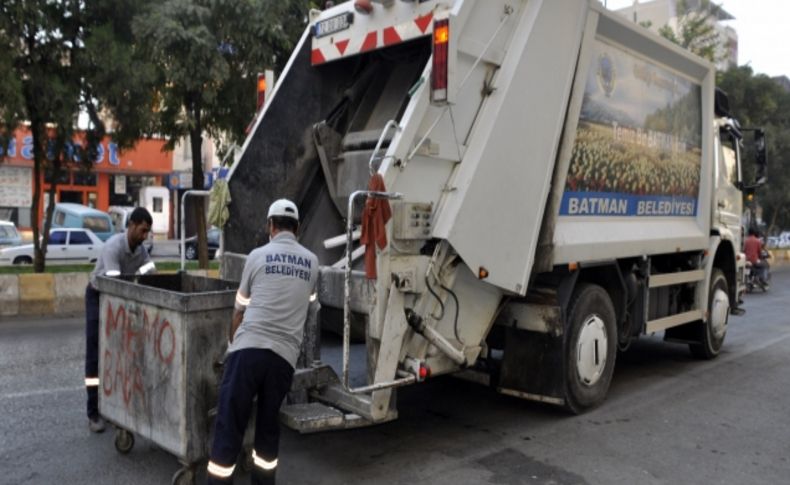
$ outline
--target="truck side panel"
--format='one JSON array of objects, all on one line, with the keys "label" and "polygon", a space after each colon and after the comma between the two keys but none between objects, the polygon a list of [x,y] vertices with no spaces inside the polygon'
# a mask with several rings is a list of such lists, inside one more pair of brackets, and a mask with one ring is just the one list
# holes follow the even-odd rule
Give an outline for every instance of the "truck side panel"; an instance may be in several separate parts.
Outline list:
[{"label": "truck side panel", "polygon": [[475,271],[482,267],[488,271],[488,283],[523,295],[526,291],[562,129],[588,5],[586,1],[566,2],[528,2],[517,21],[518,25],[500,70],[494,77],[493,93],[483,106],[470,138],[467,151],[453,183],[454,191],[449,195],[445,209],[438,217],[436,236],[448,239],[470,268]]},{"label": "truck side panel", "polygon": [[614,259],[633,256],[705,249],[709,245],[711,185],[713,168],[712,121],[715,72],[712,66],[661,39],[644,35],[628,22],[593,9],[594,29],[588,29],[579,65],[561,153],[558,161],[542,244],[551,236],[548,261],[553,264]]}]

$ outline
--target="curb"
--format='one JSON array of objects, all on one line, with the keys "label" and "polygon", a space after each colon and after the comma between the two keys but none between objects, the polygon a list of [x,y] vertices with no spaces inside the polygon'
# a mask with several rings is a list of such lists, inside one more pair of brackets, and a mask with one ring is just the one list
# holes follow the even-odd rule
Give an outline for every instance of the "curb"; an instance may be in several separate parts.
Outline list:
[{"label": "curb", "polygon": [[[90,273],[86,272],[78,273],[50,273],[7,275],[0,275],[0,317],[25,316],[42,316],[72,314],[84,314],[84,296]],[[219,278],[219,270],[191,270],[187,272],[192,275],[215,278]],[[163,271],[162,274],[173,274],[177,271]]]},{"label": "curb", "polygon": [[771,256],[769,262],[770,264],[779,266],[790,263],[790,249],[776,249],[772,250],[767,250]]}]

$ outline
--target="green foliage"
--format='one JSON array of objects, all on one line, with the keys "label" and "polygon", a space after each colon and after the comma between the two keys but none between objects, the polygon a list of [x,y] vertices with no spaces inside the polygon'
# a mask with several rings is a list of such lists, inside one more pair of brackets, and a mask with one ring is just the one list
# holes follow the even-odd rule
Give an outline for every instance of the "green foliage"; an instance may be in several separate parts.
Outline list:
[{"label": "green foliage", "polygon": [[157,67],[160,97],[155,131],[168,135],[170,148],[198,127],[216,139],[228,136],[235,142],[243,141],[245,129],[255,112],[255,86],[257,73],[269,68],[282,68],[296,41],[295,32],[302,32],[306,11],[306,2],[294,0],[169,0],[153,5],[134,21],[134,32],[147,56]]},{"label": "green foliage", "polygon": [[[195,188],[203,186],[202,137],[205,132],[220,144],[241,143],[245,135],[245,129],[255,114],[257,73],[269,68],[282,68],[305,24],[308,2],[304,0],[166,0],[151,6],[133,21],[133,31],[146,56],[157,67],[159,100],[155,127],[156,131],[167,136],[169,149],[188,136],[192,154],[192,183]],[[198,251],[201,268],[208,264],[202,201],[194,206],[198,236]]]},{"label": "green foliage", "polygon": [[[131,99],[144,93],[146,68],[137,67],[133,73],[134,47],[128,24],[134,10],[143,2],[104,0],[86,2],[79,0],[6,0],[0,4],[0,49],[4,53],[0,62],[0,143],[5,149],[19,123],[28,123],[33,139],[33,177],[35,186],[32,211],[36,271],[44,271],[47,239],[40,242],[39,234],[47,233],[54,205],[55,181],[49,189],[50,203],[45,212],[45,227],[40,231],[38,217],[41,200],[40,180],[45,172],[57,181],[60,173],[74,165],[89,169],[106,130],[100,114],[108,114],[124,121],[113,126],[113,136],[121,147],[129,147],[138,137],[146,116],[138,99]],[[90,114],[92,125],[85,133],[85,144],[74,144],[77,116],[84,111]]]},{"label": "green foliage", "polygon": [[678,23],[676,28],[666,25],[659,28],[658,33],[667,39],[714,63],[718,61],[717,52],[722,42],[714,26],[713,16],[720,7],[709,0],[701,0],[700,4],[692,8],[686,0],[677,0],[677,13]]},{"label": "green foliage", "polygon": [[[790,228],[790,193],[787,189],[790,185],[790,139],[790,93],[766,75],[755,75],[749,66],[741,66],[718,74],[718,84],[729,96],[731,110],[744,128],[760,127],[765,129],[767,139],[768,183],[757,191],[756,199],[764,210],[763,218],[771,232]],[[746,132],[744,159],[744,177],[748,184],[753,178],[753,171],[755,156],[751,149],[753,145],[750,132]]]}]

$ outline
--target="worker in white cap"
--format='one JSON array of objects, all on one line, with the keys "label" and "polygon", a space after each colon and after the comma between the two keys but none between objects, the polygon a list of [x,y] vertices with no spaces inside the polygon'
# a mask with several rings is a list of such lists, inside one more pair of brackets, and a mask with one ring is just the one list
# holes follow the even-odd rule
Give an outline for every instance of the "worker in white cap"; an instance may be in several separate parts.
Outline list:
[{"label": "worker in white cap", "polygon": [[279,437],[279,407],[290,388],[303,337],[310,296],[315,290],[318,274],[318,258],[297,242],[299,215],[296,205],[287,199],[278,199],[269,207],[267,225],[270,242],[252,251],[246,259],[237,295],[229,335],[230,340],[220,392],[208,467],[208,484],[232,483],[232,477],[256,395],[257,407],[251,484],[274,484],[278,459]]}]

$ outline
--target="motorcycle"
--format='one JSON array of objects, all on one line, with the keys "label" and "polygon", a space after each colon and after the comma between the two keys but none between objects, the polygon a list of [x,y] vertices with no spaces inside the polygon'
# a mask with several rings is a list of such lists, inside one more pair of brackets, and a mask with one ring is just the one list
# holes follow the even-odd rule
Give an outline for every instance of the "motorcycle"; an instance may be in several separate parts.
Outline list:
[{"label": "motorcycle", "polygon": [[752,263],[747,261],[746,266],[746,289],[747,293],[752,293],[758,286],[764,293],[769,289],[771,276],[768,260],[770,256],[767,250],[763,249],[760,253],[760,262],[764,267],[763,271],[765,275],[764,279],[760,277],[760,268],[753,267]]}]

